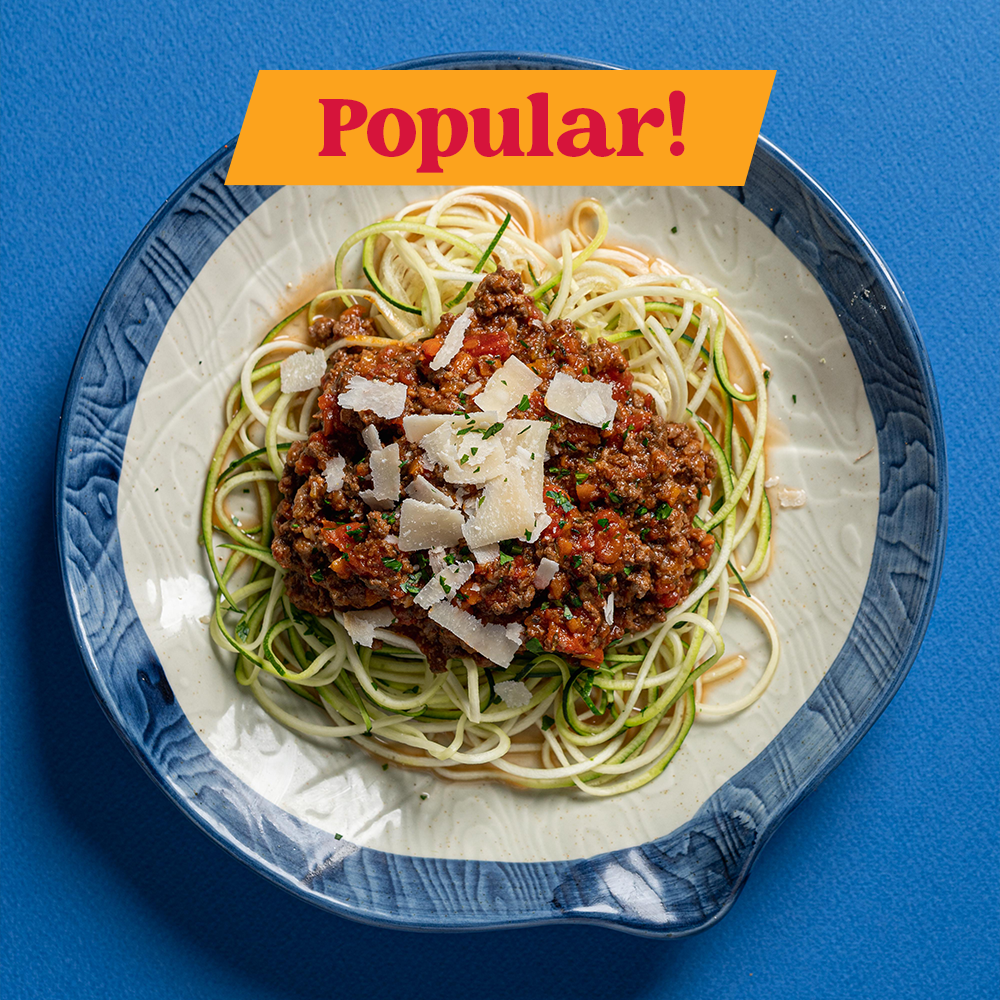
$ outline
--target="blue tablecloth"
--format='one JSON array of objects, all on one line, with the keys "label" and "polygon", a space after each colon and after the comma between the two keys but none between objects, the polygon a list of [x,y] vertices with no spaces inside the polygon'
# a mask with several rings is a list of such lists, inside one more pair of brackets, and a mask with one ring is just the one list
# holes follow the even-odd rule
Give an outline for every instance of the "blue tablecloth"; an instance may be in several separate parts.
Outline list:
[{"label": "blue tablecloth", "polygon": [[[462,0],[310,5],[283,0],[185,4],[123,0],[113,6],[8,0],[3,18],[3,450],[2,923],[4,996],[89,998],[478,997],[882,997],[961,998],[997,995],[998,767],[996,414],[998,286],[998,16],[990,0],[935,6],[849,0],[825,7],[786,0],[758,6],[728,0],[475,4]],[[421,935],[367,928],[317,911],[255,876],[200,834],[149,782],[106,722],[88,687],[65,610],[53,539],[51,494],[57,421],[71,364],[92,308],[122,254],[167,194],[211,152],[237,133],[258,68],[366,68],[438,52],[498,49],[546,52],[594,58],[633,68],[775,68],[778,74],[762,130],[824,185],[872,239],[909,299],[930,353],[944,411],[950,472],[950,544],[935,615],[909,679],[867,738],[768,843],[740,900],[718,926],[690,940],[657,943],[584,926],[472,935]]]}]

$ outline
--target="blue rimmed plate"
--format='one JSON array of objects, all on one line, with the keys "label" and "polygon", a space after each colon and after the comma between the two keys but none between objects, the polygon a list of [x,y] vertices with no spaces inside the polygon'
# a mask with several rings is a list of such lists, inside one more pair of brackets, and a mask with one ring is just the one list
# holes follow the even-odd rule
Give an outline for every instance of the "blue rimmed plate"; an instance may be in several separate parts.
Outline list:
[{"label": "blue rimmed plate", "polygon": [[[231,667],[208,642],[208,570],[195,538],[203,472],[214,444],[221,398],[247,349],[291,306],[329,283],[331,258],[344,235],[417,197],[417,188],[225,188],[231,146],[219,151],[172,196],[138,238],[111,280],[88,328],[67,392],[58,457],[57,528],[71,617],[97,696],[119,733],[156,781],[196,823],[234,854],[283,886],[339,914],[393,926],[463,930],[578,918],[654,935],[679,935],[706,927],[732,904],[759,849],[787,812],[837,764],[875,720],[903,680],[925,629],[941,567],[945,521],[943,432],[927,359],[903,297],[875,252],[828,195],[763,138],[743,189],[587,189],[606,203],[618,237],[647,246],[716,286],[748,327],[771,367],[775,431],[768,456],[779,485],[807,491],[806,507],[777,511],[774,567],[758,592],[774,611],[785,643],[780,674],[759,706],[726,723],[698,725],[667,773],[636,793],[599,804],[571,793],[531,794],[505,786],[453,785],[409,772],[384,771],[362,753],[294,737],[270,722],[231,680]],[[481,55],[422,62],[411,67],[594,68],[594,64],[532,56]],[[524,189],[554,223],[583,191],[566,188]]]}]

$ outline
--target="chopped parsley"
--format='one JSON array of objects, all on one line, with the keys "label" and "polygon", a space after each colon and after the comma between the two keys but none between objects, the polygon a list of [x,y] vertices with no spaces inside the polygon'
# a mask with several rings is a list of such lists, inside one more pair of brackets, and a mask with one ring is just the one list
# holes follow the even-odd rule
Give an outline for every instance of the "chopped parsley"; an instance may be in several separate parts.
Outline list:
[{"label": "chopped parsley", "polygon": [[532,637],[528,639],[525,645],[527,650],[533,653],[540,654],[544,652],[544,650],[540,642],[537,638]]},{"label": "chopped parsley", "polygon": [[514,557],[505,553],[501,553],[500,558],[500,564],[505,565],[510,563],[514,561]]},{"label": "chopped parsley", "polygon": [[356,529],[351,529],[347,530],[346,535],[351,539],[356,542],[361,540],[363,536],[362,529],[358,528]]},{"label": "chopped parsley", "polygon": [[597,522],[598,526],[603,530],[607,528],[609,523],[608,518],[599,518]]},{"label": "chopped parsley", "polygon": [[796,394],[793,394],[792,397],[793,404],[796,404],[797,402],[797,398]]},{"label": "chopped parsley", "polygon": [[612,491],[608,495],[609,500],[615,505],[619,505],[623,503],[622,497],[616,492]]},{"label": "chopped parsley", "polygon": [[523,395],[522,399],[518,405],[517,404],[517,409],[522,412],[526,411],[529,407],[530,403],[529,395]]},{"label": "chopped parsley", "polygon": [[395,571],[401,571],[403,567],[402,562],[398,559],[386,557],[383,557],[382,562],[386,567]]},{"label": "chopped parsley", "polygon": [[543,715],[541,722],[541,727],[543,732],[549,730],[555,723],[555,719],[548,715]]},{"label": "chopped parsley", "polygon": [[675,234],[679,231],[678,230],[677,226],[673,226],[671,229],[671,234]]},{"label": "chopped parsley", "polygon": [[316,571],[311,574],[311,579],[314,581],[320,582],[324,579],[322,571]]},{"label": "chopped parsley", "polygon": [[553,500],[566,514],[572,510],[573,510],[573,505],[567,496],[550,490],[544,494],[549,498]]},{"label": "chopped parsley", "polygon": [[470,456],[467,454],[461,456],[459,463],[461,465],[465,465],[469,460]]},{"label": "chopped parsley", "polygon": [[655,515],[658,520],[664,520],[668,518],[672,511],[672,507],[668,504],[662,503],[656,508]]},{"label": "chopped parsley", "polygon": [[497,422],[493,424],[482,433],[482,437],[486,439],[498,433],[503,429],[504,425],[502,422]]},{"label": "chopped parsley", "polygon": [[588,477],[588,474],[583,472],[576,472],[575,475],[576,483],[580,484],[584,483]]}]

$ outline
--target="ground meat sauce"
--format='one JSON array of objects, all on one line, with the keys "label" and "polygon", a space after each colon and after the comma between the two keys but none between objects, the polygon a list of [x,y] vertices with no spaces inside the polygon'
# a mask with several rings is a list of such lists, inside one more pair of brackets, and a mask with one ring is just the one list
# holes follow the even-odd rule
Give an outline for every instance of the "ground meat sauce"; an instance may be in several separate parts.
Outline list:
[{"label": "ground meat sauce", "polygon": [[[536,543],[502,541],[500,559],[478,566],[454,602],[484,623],[524,623],[523,642],[537,652],[539,647],[596,666],[610,641],[653,625],[690,592],[693,574],[708,566],[714,539],[691,521],[716,471],[714,460],[687,427],[662,421],[649,396],[632,388],[633,379],[622,352],[604,340],[588,345],[565,320],[548,324],[516,274],[500,269],[482,281],[471,304],[474,314],[461,351],[439,372],[428,367],[456,317],[446,313],[431,338],[417,345],[344,348],[332,354],[318,402],[318,413],[309,439],[289,448],[274,524],[273,556],[287,572],[285,587],[293,604],[323,617],[335,611],[390,606],[397,619],[393,629],[414,639],[436,671],[445,670],[448,657],[471,656],[484,666],[490,664],[428,618],[427,612],[413,603],[413,596],[432,576],[427,552],[404,553],[396,547],[396,514],[369,509],[358,494],[371,486],[368,451],[361,438],[366,424],[374,424],[384,445],[400,443],[402,489],[419,474],[460,503],[478,494],[478,487],[447,484],[440,471],[423,468],[420,448],[405,439],[401,417],[389,420],[339,407],[336,399],[353,376],[407,384],[407,414],[451,414],[469,407],[468,387],[485,381],[513,353],[543,379],[518,418],[550,421],[545,483],[546,508],[552,522]],[[611,385],[618,405],[613,425],[601,430],[548,412],[543,403],[550,380],[560,371],[582,381],[601,380]],[[359,306],[346,309],[336,320],[317,318],[310,334],[319,346],[343,338],[377,335]],[[343,488],[328,495],[322,472],[331,454],[346,458]],[[532,580],[542,557],[556,561],[560,567],[548,589],[536,590]],[[605,623],[606,599],[615,594],[614,625]],[[473,560],[466,547],[452,550],[460,559]]]}]

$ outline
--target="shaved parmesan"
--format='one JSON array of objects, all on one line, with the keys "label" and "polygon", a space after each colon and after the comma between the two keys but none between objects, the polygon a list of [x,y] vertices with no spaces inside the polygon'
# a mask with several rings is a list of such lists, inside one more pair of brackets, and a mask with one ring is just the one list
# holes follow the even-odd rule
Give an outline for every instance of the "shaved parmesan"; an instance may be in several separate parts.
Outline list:
[{"label": "shaved parmesan", "polygon": [[503,472],[506,455],[496,434],[484,438],[483,432],[471,429],[475,424],[457,425],[453,423],[443,425],[422,438],[420,444],[428,460],[444,469],[444,478],[448,483],[481,484]]},{"label": "shaved parmesan", "polygon": [[429,364],[430,369],[436,371],[441,369],[451,362],[463,346],[465,334],[471,324],[474,314],[472,308],[468,307],[455,319],[440,348]]},{"label": "shaved parmesan", "polygon": [[495,692],[509,708],[517,709],[525,707],[532,701],[532,695],[530,690],[523,682],[510,680],[500,682],[495,685]]},{"label": "shaved parmesan", "polygon": [[503,445],[508,458],[516,459],[520,466],[526,489],[531,500],[533,513],[541,513],[545,510],[544,493],[544,466],[548,434],[551,426],[548,421],[539,421],[512,419],[506,421],[503,429],[498,436]]},{"label": "shaved parmesan", "polygon": [[344,458],[338,455],[332,455],[327,462],[324,471],[324,476],[328,492],[333,492],[339,490],[343,487],[346,462]]},{"label": "shaved parmesan", "polygon": [[551,525],[552,519],[548,514],[542,513],[536,517],[534,528],[527,540],[530,543],[536,543],[539,539],[542,532]]},{"label": "shaved parmesan", "polygon": [[608,595],[605,603],[604,614],[605,620],[608,625],[614,625],[614,615],[615,605],[614,594],[613,592]]},{"label": "shaved parmesan", "polygon": [[403,427],[406,438],[412,443],[419,443],[424,436],[435,430],[443,424],[448,423],[451,419],[450,415],[436,414],[423,415],[411,414],[403,417]]},{"label": "shaved parmesan", "polygon": [[559,564],[553,560],[543,556],[539,563],[533,581],[534,586],[538,589],[546,589],[551,583],[559,569]]},{"label": "shaved parmesan", "polygon": [[338,616],[353,642],[362,646],[371,647],[374,640],[374,632],[376,628],[382,628],[391,624],[395,619],[391,608],[377,608],[379,609],[345,612]]},{"label": "shaved parmesan", "polygon": [[440,602],[431,606],[427,615],[435,622],[454,635],[470,648],[479,653],[498,666],[507,667],[520,647],[519,639],[514,639],[505,627],[497,624],[484,624],[469,613],[449,603]]},{"label": "shaved parmesan", "polygon": [[614,399],[612,386],[602,381],[582,382],[560,371],[553,378],[546,393],[545,404],[550,411],[587,425],[599,427],[609,426],[613,421],[617,411],[617,403]]},{"label": "shaved parmesan", "polygon": [[392,419],[402,415],[406,402],[406,385],[402,383],[389,383],[381,381],[370,380],[360,376],[353,376],[348,383],[346,391],[338,395],[337,401],[342,408],[357,411],[368,410],[383,418]]},{"label": "shaved parmesan", "polygon": [[444,565],[415,596],[414,600],[417,605],[426,609],[439,602],[452,599],[460,587],[470,579],[474,572],[475,566],[474,562],[463,561],[450,565]]},{"label": "shaved parmesan", "polygon": [[304,350],[296,352],[281,362],[280,369],[281,391],[285,393],[294,393],[318,387],[326,370],[326,358],[321,348],[310,353]]},{"label": "shaved parmesan", "polygon": [[376,499],[394,501],[398,499],[400,491],[400,454],[398,442],[372,452],[369,459],[373,483],[373,493]]},{"label": "shaved parmesan", "polygon": [[500,555],[499,545],[495,543],[485,546],[471,549],[472,554],[478,564],[487,564],[498,559]]},{"label": "shaved parmesan", "polygon": [[374,452],[382,447],[377,428],[373,425],[367,425],[362,432],[363,441],[370,451]]},{"label": "shaved parmesan", "polygon": [[410,414],[403,418],[404,433],[411,443],[420,443],[425,436],[437,430],[444,424],[449,424],[456,430],[486,429],[500,420],[500,415],[495,410],[481,413],[461,414]]},{"label": "shaved parmesan", "polygon": [[509,456],[513,456],[518,448],[523,448],[544,459],[546,452],[547,438],[552,425],[546,420],[507,419],[498,436]]},{"label": "shaved parmesan", "polygon": [[374,510],[389,511],[395,507],[395,501],[391,499],[381,499],[376,496],[374,490],[363,490],[359,492],[360,499],[369,507]]},{"label": "shaved parmesan", "polygon": [[479,391],[482,387],[482,381],[478,381],[465,387],[464,394],[470,396],[475,393]]},{"label": "shaved parmesan", "polygon": [[505,416],[514,407],[521,403],[525,395],[529,396],[541,382],[541,378],[513,354],[488,380],[485,387],[476,397],[474,403],[482,410],[492,409],[496,410]]},{"label": "shaved parmesan", "polygon": [[464,518],[460,510],[445,507],[435,503],[427,503],[412,499],[405,499],[401,506],[399,518],[399,547],[401,551],[410,552],[428,549],[438,546],[450,546],[459,543],[462,538]]},{"label": "shaved parmesan", "polygon": [[478,548],[507,539],[526,539],[534,527],[535,520],[531,499],[527,493],[519,467],[511,461],[502,474],[485,483],[483,502],[465,524],[464,534],[470,548]]},{"label": "shaved parmesan", "polygon": [[454,506],[453,499],[435,486],[422,476],[417,475],[405,489],[406,496],[425,503],[436,503],[446,507]]}]

